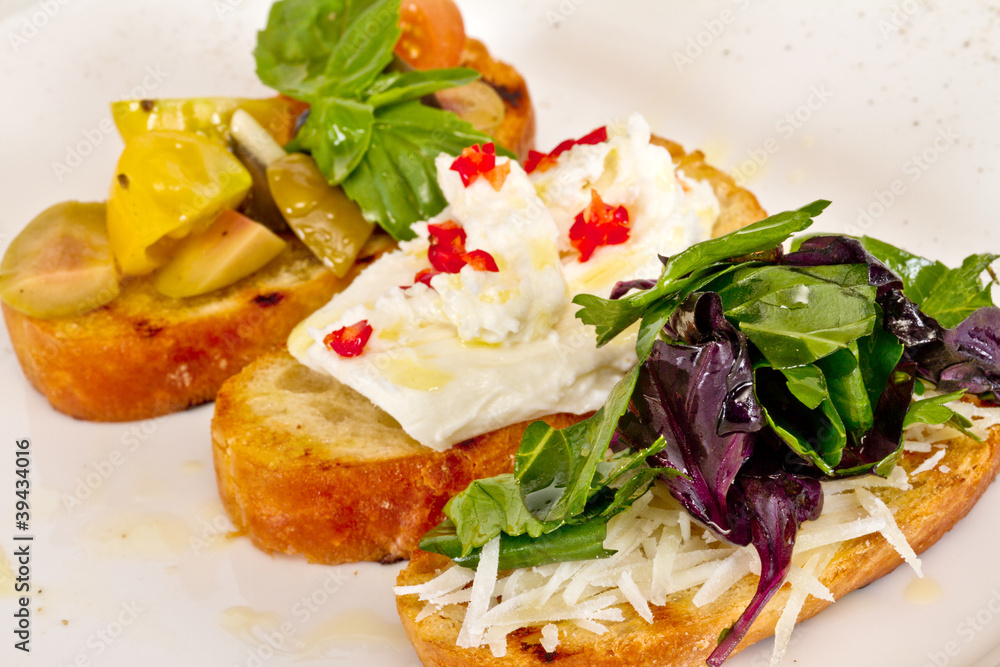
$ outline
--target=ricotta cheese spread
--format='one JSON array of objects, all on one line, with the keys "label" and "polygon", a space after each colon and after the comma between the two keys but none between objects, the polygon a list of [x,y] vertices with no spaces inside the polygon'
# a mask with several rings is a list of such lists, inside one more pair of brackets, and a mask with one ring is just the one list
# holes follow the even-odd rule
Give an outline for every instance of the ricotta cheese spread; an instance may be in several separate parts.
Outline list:
[{"label": "ricotta cheese spread", "polygon": [[[396,419],[409,435],[425,446],[442,451],[462,440],[511,424],[558,412],[583,413],[600,408],[614,385],[635,362],[635,334],[621,336],[597,349],[594,330],[577,319],[572,297],[583,292],[608,297],[616,282],[657,275],[661,267],[658,255],[670,255],[709,236],[720,209],[710,185],[677,174],[668,150],[650,143],[650,127],[640,115],[633,115],[624,123],[608,125],[606,141],[576,145],[560,154],[551,166],[528,175],[518,163],[497,156],[496,166],[510,169],[498,190],[484,177],[464,185],[462,175],[450,168],[455,158],[443,154],[436,160],[438,183],[449,204],[433,219],[412,226],[417,237],[377,260],[325,306],[301,323],[289,337],[289,351],[302,363],[355,389]],[[591,205],[593,189],[609,207],[625,206],[629,219],[628,239],[621,244],[600,246],[583,262],[569,235],[577,216]],[[464,229],[466,252],[485,251],[495,260],[496,272],[466,265],[455,273],[437,273],[423,283],[414,278],[432,266],[428,256],[435,225],[454,223]],[[366,320],[373,333],[359,356],[342,357],[323,343],[330,333]]]}]

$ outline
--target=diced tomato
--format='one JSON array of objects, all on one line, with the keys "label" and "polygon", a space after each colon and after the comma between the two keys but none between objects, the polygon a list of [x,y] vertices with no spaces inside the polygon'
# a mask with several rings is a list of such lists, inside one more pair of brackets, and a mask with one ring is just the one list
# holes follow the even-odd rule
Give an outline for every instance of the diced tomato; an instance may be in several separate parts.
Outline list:
[{"label": "diced tomato", "polygon": [[559,156],[564,152],[577,145],[585,144],[590,145],[601,143],[607,140],[607,126],[602,126],[578,139],[568,139],[563,141],[547,154],[531,150],[529,152],[528,159],[525,164],[525,171],[530,174],[537,170],[544,172],[556,164]]},{"label": "diced tomato", "polygon": [[323,339],[324,344],[330,349],[342,357],[356,357],[362,353],[373,331],[367,320],[362,320],[351,325],[333,331]]},{"label": "diced tomato", "polygon": [[465,30],[461,12],[452,0],[403,0],[400,6],[400,21],[401,35],[395,47],[395,53],[413,67],[420,70],[456,67],[459,63],[466,40]]},{"label": "diced tomato", "polygon": [[622,205],[615,207],[605,204],[596,190],[591,190],[592,196],[590,205],[578,214],[569,232],[570,243],[580,254],[580,261],[585,262],[589,260],[597,248],[608,245],[616,245],[624,243],[629,239],[630,223],[628,210]]}]

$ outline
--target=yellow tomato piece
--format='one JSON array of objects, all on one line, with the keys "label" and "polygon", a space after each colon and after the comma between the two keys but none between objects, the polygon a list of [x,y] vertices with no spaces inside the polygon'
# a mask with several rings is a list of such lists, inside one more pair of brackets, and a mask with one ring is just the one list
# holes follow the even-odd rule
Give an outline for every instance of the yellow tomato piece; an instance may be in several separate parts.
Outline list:
[{"label": "yellow tomato piece", "polygon": [[222,141],[228,141],[231,116],[235,110],[241,108],[251,114],[282,146],[292,139],[298,117],[309,105],[280,95],[272,98],[256,99],[221,97],[213,97],[182,99],[159,99],[125,100],[111,103],[112,114],[119,132],[126,143],[138,136],[154,130],[172,130],[193,132]]},{"label": "yellow tomato piece", "polygon": [[0,298],[14,308],[34,317],[49,318],[77,315],[97,308],[113,300],[119,294],[119,278],[110,247],[105,224],[105,204],[98,203],[64,202],[48,208],[31,221],[9,245],[0,264]]},{"label": "yellow tomato piece", "polygon": [[177,241],[193,231],[202,231],[209,221],[224,208],[236,208],[251,187],[251,176],[235,156],[217,141],[192,133],[173,131],[151,131],[136,137],[127,144],[120,158],[112,184],[107,213],[107,226],[113,252],[124,274],[139,275],[149,273],[167,260]]},{"label": "yellow tomato piece", "polygon": [[153,277],[154,286],[162,293],[173,298],[179,298],[199,295],[227,286],[260,269],[280,253],[287,243],[262,225],[230,209],[226,209],[219,213],[206,231],[187,237],[176,250],[171,260],[156,272]]}]

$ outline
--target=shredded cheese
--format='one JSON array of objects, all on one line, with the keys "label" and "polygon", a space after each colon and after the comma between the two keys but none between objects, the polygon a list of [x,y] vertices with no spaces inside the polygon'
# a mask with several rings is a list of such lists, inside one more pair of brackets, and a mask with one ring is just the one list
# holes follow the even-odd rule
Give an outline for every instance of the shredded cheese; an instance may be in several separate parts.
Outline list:
[{"label": "shredded cheese", "polygon": [[[665,485],[658,481],[642,499],[609,522],[604,546],[617,552],[607,559],[547,565],[497,574],[499,539],[495,539],[483,548],[478,573],[455,565],[424,584],[395,588],[397,595],[415,594],[428,603],[417,620],[456,604],[465,611],[458,646],[489,646],[496,657],[506,655],[507,634],[523,627],[542,627],[540,644],[548,654],[557,650],[562,623],[599,635],[608,631],[606,623],[624,621],[622,605],[630,605],[645,622],[653,623],[658,605],[663,605],[671,594],[695,588],[692,599],[696,607],[711,604],[748,574],[760,575],[760,560],[752,546],[737,547],[720,540],[698,523],[673,499]],[[833,602],[832,594],[819,578],[844,541],[877,533],[882,535],[921,577],[920,562],[897,525],[889,507],[873,492],[880,488],[911,489],[910,476],[898,465],[886,478],[868,476],[823,482],[824,505],[821,517],[800,526],[786,583],[790,591],[776,627],[772,667],[779,665],[800,612],[809,595]],[[905,449],[916,452],[931,451],[930,442],[938,449],[911,474],[915,475],[936,467],[946,453],[944,442],[958,433],[947,426],[918,424],[907,430]],[[974,422],[971,431],[984,438],[990,428],[1000,423],[1000,410],[979,408],[967,402],[953,402],[948,405]]]}]

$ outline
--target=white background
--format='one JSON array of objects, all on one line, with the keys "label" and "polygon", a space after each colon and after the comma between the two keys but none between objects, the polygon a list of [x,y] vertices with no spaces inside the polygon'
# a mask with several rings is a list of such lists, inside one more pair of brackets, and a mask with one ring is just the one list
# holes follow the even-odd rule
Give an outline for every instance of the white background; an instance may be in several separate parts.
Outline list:
[{"label": "white background", "polygon": [[[834,201],[817,226],[823,230],[865,232],[953,264],[970,252],[1000,251],[994,202],[1000,179],[1000,8],[993,2],[828,2],[525,0],[513,2],[461,1],[468,31],[526,74],[538,113],[538,147],[544,150],[630,112],[642,111],[658,133],[706,151],[711,161],[744,179],[772,213],[823,197]],[[415,665],[417,661],[398,626],[390,588],[398,566],[359,565],[328,568],[259,553],[244,539],[226,540],[227,521],[215,494],[208,429],[211,405],[147,423],[90,425],[58,415],[26,384],[4,332],[0,338],[0,547],[8,559],[13,554],[14,440],[27,437],[32,443],[33,561],[33,652],[29,658],[12,649],[14,598],[9,581],[0,586],[0,665]],[[252,0],[173,0],[0,2],[0,250],[33,215],[61,199],[104,199],[122,143],[108,128],[110,101],[121,98],[267,94],[254,77],[251,50],[269,3]],[[1000,641],[1000,540],[997,529],[1000,489],[993,487],[971,516],[924,556],[924,570],[942,591],[913,604],[904,593],[914,576],[904,569],[853,595],[796,629],[786,665],[997,666],[1000,655],[986,656]],[[728,663],[736,667],[765,664],[769,641]]]}]

